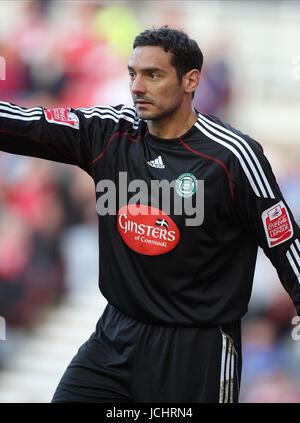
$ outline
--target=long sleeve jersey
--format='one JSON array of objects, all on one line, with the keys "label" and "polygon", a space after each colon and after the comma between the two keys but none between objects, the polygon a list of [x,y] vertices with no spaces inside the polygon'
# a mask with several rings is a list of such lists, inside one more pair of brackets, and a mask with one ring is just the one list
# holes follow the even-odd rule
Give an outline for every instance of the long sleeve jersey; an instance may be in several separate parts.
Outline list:
[{"label": "long sleeve jersey", "polygon": [[2,151],[78,165],[94,179],[99,223],[99,288],[108,301],[121,311],[138,320],[152,324],[187,326],[223,324],[240,318],[246,313],[251,293],[258,246],[261,246],[275,267],[283,286],[289,294],[299,315],[300,307],[300,231],[284,199],[260,144],[251,138],[213,116],[199,113],[197,122],[181,137],[174,139],[162,139],[149,133],[146,121],[139,118],[134,107],[124,105],[75,109],[68,108],[47,109],[39,107],[25,108],[4,102],[0,104],[0,147]]}]

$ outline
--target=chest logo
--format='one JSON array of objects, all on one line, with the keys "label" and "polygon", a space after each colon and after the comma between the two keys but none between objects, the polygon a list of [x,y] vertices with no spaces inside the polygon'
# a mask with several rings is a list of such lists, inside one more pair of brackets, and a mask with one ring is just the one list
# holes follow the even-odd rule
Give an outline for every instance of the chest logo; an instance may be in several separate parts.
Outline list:
[{"label": "chest logo", "polygon": [[140,205],[130,204],[124,206],[119,209],[117,217],[117,224],[118,230],[123,240],[128,247],[137,253],[151,256],[164,254],[174,249],[180,240],[180,232],[177,226],[173,220],[161,210],[157,208],[145,205]]},{"label": "chest logo", "polygon": [[149,161],[147,161],[147,164],[152,167],[162,169],[166,168],[165,167],[165,166],[162,159],[161,155],[159,155],[156,159]]},{"label": "chest logo", "polygon": [[186,197],[190,197],[197,192],[197,180],[195,176],[191,173],[183,173],[177,178],[176,183],[176,191],[179,196],[186,198]]}]

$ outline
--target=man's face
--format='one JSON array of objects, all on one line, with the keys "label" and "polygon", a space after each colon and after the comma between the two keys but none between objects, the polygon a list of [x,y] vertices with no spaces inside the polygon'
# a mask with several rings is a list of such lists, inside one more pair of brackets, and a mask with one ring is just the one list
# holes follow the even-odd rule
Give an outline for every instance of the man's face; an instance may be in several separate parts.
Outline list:
[{"label": "man's face", "polygon": [[155,46],[144,46],[135,48],[132,53],[128,63],[128,68],[130,79],[130,89],[133,100],[136,106],[139,117],[146,120],[157,120],[167,116],[180,107],[183,99],[184,91],[182,86],[178,80],[175,68],[171,64],[171,52],[166,53],[161,47]]}]

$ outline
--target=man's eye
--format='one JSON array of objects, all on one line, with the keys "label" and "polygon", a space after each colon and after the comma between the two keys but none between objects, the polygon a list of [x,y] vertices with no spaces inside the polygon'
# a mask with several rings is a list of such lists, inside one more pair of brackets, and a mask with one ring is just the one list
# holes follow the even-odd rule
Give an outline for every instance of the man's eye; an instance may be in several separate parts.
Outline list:
[{"label": "man's eye", "polygon": [[135,75],[133,72],[129,72],[129,75],[130,79],[134,79]]}]

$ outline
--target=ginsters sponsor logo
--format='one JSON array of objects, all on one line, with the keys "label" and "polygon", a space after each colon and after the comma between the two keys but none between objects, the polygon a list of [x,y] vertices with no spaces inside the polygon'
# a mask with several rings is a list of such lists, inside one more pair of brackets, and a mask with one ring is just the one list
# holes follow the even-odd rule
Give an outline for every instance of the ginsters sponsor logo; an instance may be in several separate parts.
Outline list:
[{"label": "ginsters sponsor logo", "polygon": [[145,205],[138,205],[133,204],[129,205],[126,205],[119,209],[117,217],[117,224],[118,230],[125,244],[135,252],[146,255],[157,255],[164,254],[174,249],[180,240],[180,233],[178,228],[174,221],[162,211],[159,209]]}]

